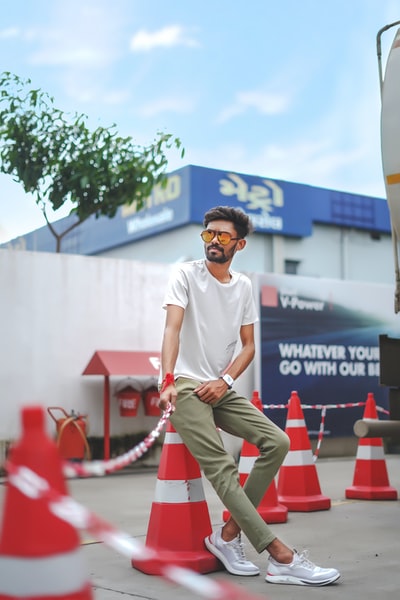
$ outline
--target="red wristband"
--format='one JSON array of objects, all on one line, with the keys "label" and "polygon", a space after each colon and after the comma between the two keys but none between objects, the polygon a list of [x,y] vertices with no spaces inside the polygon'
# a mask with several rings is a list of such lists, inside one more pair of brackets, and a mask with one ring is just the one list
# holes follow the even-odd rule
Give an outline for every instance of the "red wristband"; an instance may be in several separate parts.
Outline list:
[{"label": "red wristband", "polygon": [[166,374],[163,380],[162,381],[161,388],[161,392],[165,390],[168,386],[173,385],[174,385],[175,381],[173,373],[166,373]]}]

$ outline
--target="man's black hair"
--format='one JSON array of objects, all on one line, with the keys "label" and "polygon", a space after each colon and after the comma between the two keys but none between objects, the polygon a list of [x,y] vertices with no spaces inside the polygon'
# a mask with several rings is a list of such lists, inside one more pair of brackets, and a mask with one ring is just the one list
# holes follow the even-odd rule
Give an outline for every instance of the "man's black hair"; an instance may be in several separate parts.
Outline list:
[{"label": "man's black hair", "polygon": [[246,213],[242,209],[225,206],[217,206],[205,212],[203,224],[206,228],[211,221],[222,220],[232,222],[239,237],[244,238],[254,230],[250,219]]}]

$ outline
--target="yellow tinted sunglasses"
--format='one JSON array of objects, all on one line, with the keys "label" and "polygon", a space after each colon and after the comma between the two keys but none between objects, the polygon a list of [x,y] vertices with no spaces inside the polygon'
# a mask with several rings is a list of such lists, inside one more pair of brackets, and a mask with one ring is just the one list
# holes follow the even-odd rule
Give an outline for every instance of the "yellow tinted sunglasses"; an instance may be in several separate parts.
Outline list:
[{"label": "yellow tinted sunglasses", "polygon": [[233,237],[229,232],[221,231],[217,231],[209,229],[204,230],[200,233],[202,240],[206,243],[210,243],[216,236],[218,241],[222,245],[227,245],[233,240],[238,240],[242,238],[238,237]]}]

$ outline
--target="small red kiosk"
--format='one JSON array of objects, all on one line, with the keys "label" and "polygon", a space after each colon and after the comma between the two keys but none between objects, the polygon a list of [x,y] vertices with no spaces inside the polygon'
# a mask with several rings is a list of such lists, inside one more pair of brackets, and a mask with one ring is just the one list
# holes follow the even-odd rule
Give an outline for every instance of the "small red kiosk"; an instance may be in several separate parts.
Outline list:
[{"label": "small red kiosk", "polygon": [[82,374],[85,375],[104,375],[104,381],[103,405],[104,413],[104,460],[110,459],[110,376],[116,375],[127,376],[131,375],[142,376],[158,376],[160,363],[160,352],[154,352],[134,351],[96,350]]}]

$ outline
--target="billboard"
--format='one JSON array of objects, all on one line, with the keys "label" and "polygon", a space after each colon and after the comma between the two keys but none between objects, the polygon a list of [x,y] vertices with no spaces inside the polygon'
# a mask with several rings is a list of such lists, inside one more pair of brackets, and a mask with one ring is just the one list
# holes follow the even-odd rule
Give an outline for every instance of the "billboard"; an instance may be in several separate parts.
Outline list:
[{"label": "billboard", "polygon": [[[400,337],[400,321],[393,311],[393,286],[284,275],[265,274],[259,276],[261,349],[262,359],[261,385],[263,405],[286,405],[293,390],[298,392],[302,405],[329,405],[333,407],[326,411],[325,426],[325,436],[340,437],[353,435],[354,422],[363,416],[364,407],[332,408],[340,404],[355,404],[365,402],[368,393],[373,392],[378,407],[388,410],[388,389],[379,384],[379,334],[386,334],[392,337]],[[317,436],[321,419],[321,410],[306,409],[304,415],[310,436]],[[268,416],[281,427],[285,427],[287,412],[284,408],[269,408],[267,412]]]}]

